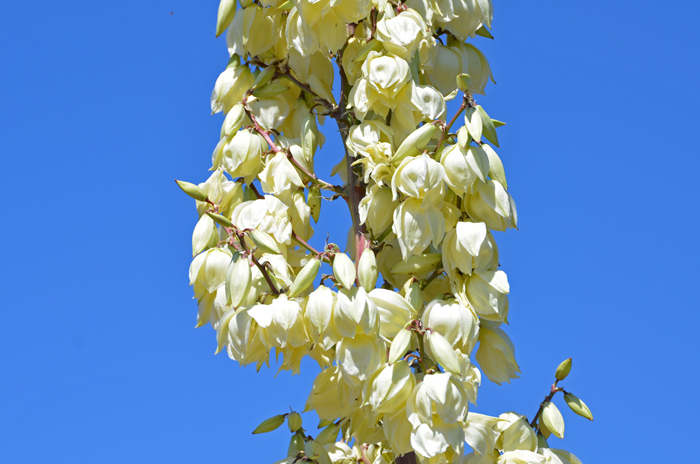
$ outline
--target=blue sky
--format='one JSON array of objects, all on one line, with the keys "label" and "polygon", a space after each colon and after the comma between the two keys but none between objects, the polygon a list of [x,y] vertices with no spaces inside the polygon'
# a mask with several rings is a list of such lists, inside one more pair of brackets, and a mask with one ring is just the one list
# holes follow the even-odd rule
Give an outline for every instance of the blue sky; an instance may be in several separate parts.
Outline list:
[{"label": "blue sky", "polygon": [[[214,356],[214,333],[208,328],[194,330],[196,307],[187,280],[191,234],[197,217],[192,203],[176,187],[172,179],[204,181],[222,119],[209,114],[209,94],[228,57],[223,40],[214,38],[217,1],[8,2],[0,16],[0,171],[4,175],[1,284],[5,317],[1,329],[0,461],[15,463],[77,462],[273,462],[286,456],[287,431],[252,437],[249,433],[263,418],[302,407],[316,369],[310,364],[301,376],[240,368],[224,355]],[[697,32],[698,2],[676,1],[671,9],[654,1],[520,2],[495,0],[494,43],[481,38],[477,44],[486,52],[498,83],[478,100],[492,116],[509,124],[498,132],[510,190],[518,205],[520,230],[497,234],[502,264],[511,281],[510,333],[524,375],[510,385],[483,384],[477,411],[494,415],[511,409],[531,416],[546,393],[555,367],[568,356],[575,364],[565,386],[586,401],[596,418],[593,424],[565,410],[566,438],[561,445],[589,464],[663,462],[687,452],[697,437],[697,347],[698,307],[694,290],[699,274],[697,173],[700,167],[697,144],[699,48]],[[344,243],[347,215],[343,205],[326,203],[313,243],[322,243],[329,231],[332,241]],[[329,146],[316,156],[320,172],[328,172],[341,155],[335,134],[329,130]]]}]

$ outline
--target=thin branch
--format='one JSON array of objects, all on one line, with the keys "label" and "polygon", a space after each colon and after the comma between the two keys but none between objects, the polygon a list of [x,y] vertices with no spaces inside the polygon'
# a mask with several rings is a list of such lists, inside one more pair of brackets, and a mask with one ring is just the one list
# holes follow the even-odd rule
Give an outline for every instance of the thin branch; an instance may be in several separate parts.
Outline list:
[{"label": "thin branch", "polygon": [[460,108],[450,121],[444,128],[443,133],[439,142],[435,150],[435,154],[440,149],[447,137],[452,126],[461,113],[467,108],[466,101],[460,106]]},{"label": "thin branch", "polygon": [[324,98],[319,95],[311,89],[309,85],[303,83],[296,78],[288,71],[283,73],[278,71],[275,76],[277,78],[285,78],[291,81],[299,87],[304,91],[314,96],[314,99],[317,100],[326,107],[330,112],[334,109],[336,105]]},{"label": "thin branch", "polygon": [[548,396],[547,395],[542,403],[541,403],[539,408],[530,424],[531,428],[535,428],[538,420],[543,410],[545,405],[552,400],[554,396],[557,392],[563,389],[557,388],[558,380],[556,380],[554,384],[551,386],[551,390]]},{"label": "thin branch", "polygon": [[309,171],[297,161],[289,151],[286,151],[286,155],[290,162],[306,176],[314,183],[318,184],[322,188],[326,190],[332,191],[335,193],[342,193],[345,187],[334,185],[319,178],[313,173]]},{"label": "thin branch", "polygon": [[260,263],[250,251],[245,243],[244,234],[240,233],[237,236],[240,244],[244,251],[248,252],[250,256],[252,261],[260,271],[264,277],[269,286],[275,295],[280,295],[280,292],[274,284],[271,279],[266,268],[262,265]]}]

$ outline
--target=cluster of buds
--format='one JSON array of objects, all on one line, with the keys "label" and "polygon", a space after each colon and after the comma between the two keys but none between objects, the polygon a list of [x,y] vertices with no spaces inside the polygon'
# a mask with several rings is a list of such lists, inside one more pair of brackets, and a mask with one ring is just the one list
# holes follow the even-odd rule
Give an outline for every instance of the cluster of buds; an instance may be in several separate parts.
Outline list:
[{"label": "cluster of buds", "polygon": [[[226,114],[212,158],[212,175],[202,184],[177,183],[195,201],[199,218],[193,234],[190,279],[198,304],[197,328],[209,324],[216,330],[217,352],[224,350],[241,365],[255,364],[258,369],[283,355],[278,369],[299,373],[302,359],[309,355],[321,368],[304,407],[318,414],[323,430],[314,438],[303,430],[299,413],[278,415],[265,421],[253,433],[269,432],[287,421],[292,435],[286,462],[389,464],[402,457],[425,463],[576,463],[575,456],[547,448],[537,437],[559,432],[558,420],[549,400],[533,426],[514,412],[491,418],[468,410],[475,403],[482,375],[499,384],[518,377],[515,347],[500,325],[507,323],[509,282],[499,265],[499,254],[493,232],[517,227],[516,206],[508,190],[503,165],[497,153],[499,123],[474,101],[493,77],[485,55],[467,40],[491,36],[492,0],[409,0],[401,3],[383,0],[221,0],[216,28],[217,35],[225,33],[231,59],[217,80],[211,98],[212,112]],[[353,224],[345,254],[333,243],[319,251],[309,244],[325,198],[347,200]],[[333,170],[345,185],[335,185],[316,176],[313,160],[326,140],[317,127],[332,118],[337,123],[346,153]],[[445,101],[457,98],[463,103],[448,121]],[[332,266],[332,275],[319,277],[322,262]],[[334,83],[336,64],[341,83]]]}]

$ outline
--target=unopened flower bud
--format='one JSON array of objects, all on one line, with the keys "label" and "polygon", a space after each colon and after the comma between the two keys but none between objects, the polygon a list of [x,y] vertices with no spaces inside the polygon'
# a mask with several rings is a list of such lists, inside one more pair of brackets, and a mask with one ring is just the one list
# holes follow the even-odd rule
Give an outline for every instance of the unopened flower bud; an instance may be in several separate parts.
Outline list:
[{"label": "unopened flower bud", "polygon": [[334,443],[337,437],[339,430],[339,426],[333,423],[332,423],[317,435],[316,440],[318,442],[322,445],[325,445],[329,443]]},{"label": "unopened flower bud", "polygon": [[221,138],[228,136],[232,136],[242,128],[245,122],[246,116],[244,108],[242,104],[238,103],[231,108],[231,109],[227,114],[222,125],[220,137]]},{"label": "unopened flower bud", "polygon": [[256,78],[252,87],[254,89],[258,89],[268,83],[273,78],[276,71],[275,66],[269,66],[264,69],[258,74],[257,74]]},{"label": "unopened flower bud", "polygon": [[308,190],[307,201],[307,205],[309,206],[311,215],[316,223],[318,222],[320,215],[322,196],[320,192],[320,187],[314,184],[310,186]]},{"label": "unopened flower bud", "polygon": [[420,127],[406,137],[395,153],[391,160],[393,164],[398,165],[400,161],[409,156],[417,156],[427,145],[430,141],[436,129],[435,123],[428,123]]},{"label": "unopened flower bud", "polygon": [[427,340],[427,348],[434,359],[436,361],[447,371],[457,376],[461,376],[461,370],[458,356],[455,351],[449,343],[440,333],[433,331],[426,336]]},{"label": "unopened flower bud", "polygon": [[587,406],[582,400],[571,393],[566,392],[564,396],[565,401],[572,411],[579,415],[592,421],[593,421],[593,417],[591,411]]},{"label": "unopened flower bud", "polygon": [[305,441],[303,432],[299,430],[291,438],[288,450],[288,457],[296,457],[299,453],[299,452],[304,450]]},{"label": "unopened flower bud", "polygon": [[268,234],[256,229],[252,229],[248,231],[249,236],[255,245],[258,248],[265,253],[276,254],[280,254],[281,252],[277,244],[273,238]]},{"label": "unopened flower bud", "polygon": [[350,288],[353,286],[356,276],[356,272],[354,264],[350,258],[345,253],[336,253],[333,262],[333,272],[339,284],[343,285],[346,288]]},{"label": "unopened flower bud", "polygon": [[564,438],[564,420],[559,410],[553,403],[548,401],[544,406],[541,417],[542,422],[550,432],[559,438]]},{"label": "unopened flower bud", "polygon": [[303,154],[307,161],[312,160],[318,144],[319,138],[319,134],[316,122],[316,118],[314,114],[309,112],[305,117],[302,123],[301,132],[301,143]]},{"label": "unopened flower bud", "polygon": [[232,224],[230,220],[222,215],[210,212],[205,213],[215,222],[220,225],[224,227],[232,227]]},{"label": "unopened flower bud", "polygon": [[555,378],[560,381],[566,378],[570,372],[572,365],[572,358],[568,358],[561,363],[556,370],[555,374]]},{"label": "unopened flower bud", "polygon": [[382,50],[383,46],[382,42],[378,40],[372,40],[368,42],[361,48],[357,55],[353,60],[355,62],[363,61],[368,56],[370,52],[374,51],[378,51]]},{"label": "unopened flower bud", "polygon": [[466,93],[469,89],[469,87],[471,80],[468,74],[463,73],[456,76],[457,87],[461,90],[461,91]]},{"label": "unopened flower bud", "polygon": [[233,20],[235,15],[236,9],[236,0],[221,0],[219,5],[217,18],[216,29],[216,37],[218,37],[226,30]]},{"label": "unopened flower bud", "polygon": [[285,419],[285,415],[277,415],[263,421],[252,433],[254,434],[265,433],[270,432],[275,430],[283,424]]},{"label": "unopened flower bud", "polygon": [[197,185],[188,182],[176,180],[176,182],[181,189],[189,196],[199,201],[206,201],[208,197],[207,193]]},{"label": "unopened flower bud", "polygon": [[363,251],[358,264],[358,279],[362,287],[368,292],[372,291],[375,288],[378,276],[377,263],[376,257],[373,251],[368,248]]},{"label": "unopened flower bud", "polygon": [[288,297],[291,298],[297,296],[307,289],[313,282],[317,275],[321,262],[317,259],[311,259],[306,264],[299,272],[296,278],[290,287],[289,286]]},{"label": "unopened flower bud", "polygon": [[423,295],[420,284],[415,278],[410,278],[412,279],[407,280],[403,288],[404,293],[404,297],[411,306],[415,311],[419,311],[423,306]]},{"label": "unopened flower bud", "polygon": [[399,361],[410,349],[412,338],[412,332],[408,330],[404,329],[399,331],[392,342],[389,353],[388,360],[389,364],[393,364]]},{"label": "unopened flower bud", "polygon": [[297,412],[291,412],[287,417],[287,422],[290,432],[294,433],[301,428],[302,424],[302,419],[301,415]]},{"label": "unopened flower bud", "polygon": [[288,87],[281,84],[275,83],[269,83],[254,89],[253,94],[254,96],[260,98],[271,98],[281,94],[289,89]]}]

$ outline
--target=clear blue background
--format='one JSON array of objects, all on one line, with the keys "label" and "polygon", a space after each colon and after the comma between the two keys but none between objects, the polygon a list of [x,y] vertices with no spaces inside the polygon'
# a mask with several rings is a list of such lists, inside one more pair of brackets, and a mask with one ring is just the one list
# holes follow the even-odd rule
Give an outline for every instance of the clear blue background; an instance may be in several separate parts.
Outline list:
[{"label": "clear blue background", "polygon": [[[187,283],[191,231],[197,218],[192,203],[176,187],[172,179],[205,180],[222,117],[209,115],[209,94],[228,57],[223,40],[214,38],[217,1],[126,1],[6,2],[0,14],[0,147],[2,182],[1,271],[3,322],[0,326],[0,461],[9,463],[84,462],[273,462],[286,456],[288,433],[283,429],[261,437],[249,433],[265,417],[303,406],[315,369],[310,362],[301,376],[240,368],[224,354],[214,357],[214,332],[209,328],[194,330],[196,306]],[[692,451],[697,438],[698,272],[698,67],[697,2],[679,1],[669,7],[658,1],[527,2],[495,0],[494,43],[480,37],[477,42],[488,54],[498,84],[477,100],[496,118],[509,122],[499,133],[510,187],[519,207],[520,230],[498,235],[502,264],[512,282],[510,328],[523,374],[514,384],[498,387],[485,381],[476,411],[495,414],[512,409],[531,416],[546,393],[556,364],[572,355],[575,367],[564,385],[588,402],[596,418],[593,424],[564,410],[567,439],[550,443],[576,453],[586,464],[664,462]],[[329,231],[333,242],[345,243],[346,208],[327,204],[313,243],[320,244]],[[336,133],[329,129],[329,146],[316,156],[320,172],[327,173],[341,154]]]}]

